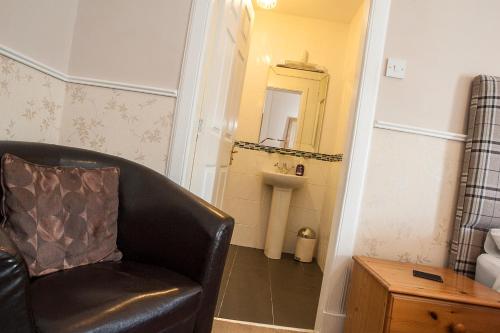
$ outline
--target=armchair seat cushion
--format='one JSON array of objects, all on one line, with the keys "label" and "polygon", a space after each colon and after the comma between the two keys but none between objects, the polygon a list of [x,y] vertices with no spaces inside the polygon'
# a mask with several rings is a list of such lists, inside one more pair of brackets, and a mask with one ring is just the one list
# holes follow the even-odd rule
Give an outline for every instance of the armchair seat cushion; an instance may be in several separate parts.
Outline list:
[{"label": "armchair seat cushion", "polygon": [[188,278],[169,270],[159,267],[126,261],[124,262],[105,262],[79,267],[37,278],[31,283],[31,300],[36,325],[41,333],[86,332],[104,332],[108,333],[123,332],[193,332],[194,321],[201,299],[201,286]]}]

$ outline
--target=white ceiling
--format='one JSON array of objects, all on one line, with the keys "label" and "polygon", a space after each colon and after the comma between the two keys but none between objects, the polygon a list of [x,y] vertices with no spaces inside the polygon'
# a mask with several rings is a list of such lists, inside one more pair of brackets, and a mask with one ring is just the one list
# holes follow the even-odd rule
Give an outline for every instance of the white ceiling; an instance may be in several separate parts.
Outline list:
[{"label": "white ceiling", "polygon": [[[271,11],[279,13],[294,15],[313,18],[334,21],[339,21],[347,23],[350,22],[359,7],[366,0],[278,0],[277,7]],[[256,1],[253,0],[253,4],[256,11],[261,9],[256,5]]]}]

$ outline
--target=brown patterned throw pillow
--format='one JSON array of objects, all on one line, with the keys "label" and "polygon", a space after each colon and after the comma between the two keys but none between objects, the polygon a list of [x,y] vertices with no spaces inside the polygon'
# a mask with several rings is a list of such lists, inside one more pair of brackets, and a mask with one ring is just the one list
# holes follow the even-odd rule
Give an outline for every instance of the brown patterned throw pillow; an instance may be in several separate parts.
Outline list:
[{"label": "brown patterned throw pillow", "polygon": [[72,167],[52,167],[34,164],[10,154],[5,154],[2,159],[2,184],[4,195],[2,205],[4,220],[2,224],[3,228],[19,248],[26,262],[31,276],[38,276],[64,269],[96,262],[121,259],[121,253],[116,247],[117,231],[119,169],[114,167],[97,169],[87,169]]}]

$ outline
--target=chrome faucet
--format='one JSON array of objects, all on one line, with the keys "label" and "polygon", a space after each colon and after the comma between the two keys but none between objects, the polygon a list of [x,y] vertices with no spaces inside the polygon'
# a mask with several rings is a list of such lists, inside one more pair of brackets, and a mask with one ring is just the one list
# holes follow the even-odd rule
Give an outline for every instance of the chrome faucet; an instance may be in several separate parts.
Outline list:
[{"label": "chrome faucet", "polygon": [[286,162],[278,162],[274,164],[274,166],[278,171],[280,173],[284,174],[288,174],[289,171],[295,168],[294,164],[289,167]]},{"label": "chrome faucet", "polygon": [[284,143],[284,146],[286,146],[286,145],[288,141],[289,140],[281,139],[277,139],[268,137],[264,139],[259,142],[259,144],[263,144],[265,142],[269,140],[272,141],[281,142],[279,143]]}]

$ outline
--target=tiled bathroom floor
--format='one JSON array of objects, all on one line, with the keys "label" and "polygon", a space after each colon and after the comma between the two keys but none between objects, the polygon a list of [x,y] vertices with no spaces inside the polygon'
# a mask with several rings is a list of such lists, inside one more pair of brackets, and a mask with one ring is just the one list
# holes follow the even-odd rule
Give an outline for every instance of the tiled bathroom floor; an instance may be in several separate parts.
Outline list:
[{"label": "tiled bathroom floor", "polygon": [[225,267],[216,310],[216,317],[251,322],[298,328],[313,329],[319,298],[322,276],[321,271],[316,263],[307,264],[294,261],[292,254],[283,254],[281,261],[266,258],[262,250],[231,245]]}]

